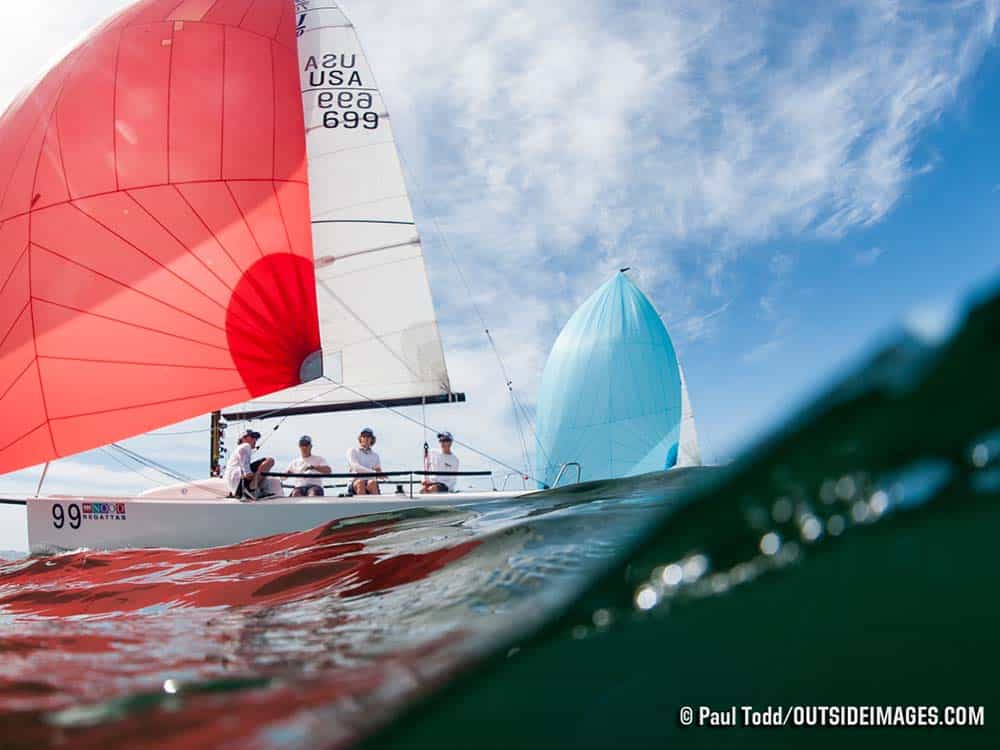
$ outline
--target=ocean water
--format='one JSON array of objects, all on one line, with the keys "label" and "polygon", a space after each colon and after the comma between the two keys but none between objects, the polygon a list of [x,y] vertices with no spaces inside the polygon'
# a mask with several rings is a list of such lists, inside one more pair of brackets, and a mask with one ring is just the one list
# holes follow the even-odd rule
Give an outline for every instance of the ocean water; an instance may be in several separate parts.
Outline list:
[{"label": "ocean water", "polygon": [[[335,748],[340,747],[771,747],[1000,746],[997,539],[1000,527],[1000,296],[984,296],[949,339],[934,346],[906,337],[885,349],[729,467],[684,470],[581,485],[506,503],[450,511],[381,514],[216,550],[88,552],[0,563],[0,748],[87,747]],[[921,728],[717,728],[681,726],[680,707],[785,706],[795,705],[984,706],[985,726]]]}]

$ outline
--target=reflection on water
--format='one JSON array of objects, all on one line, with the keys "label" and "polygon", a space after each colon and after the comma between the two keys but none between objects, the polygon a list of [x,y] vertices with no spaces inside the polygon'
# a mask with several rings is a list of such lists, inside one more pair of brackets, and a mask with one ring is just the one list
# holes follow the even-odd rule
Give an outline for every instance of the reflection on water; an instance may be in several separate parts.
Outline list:
[{"label": "reflection on water", "polygon": [[210,550],[82,551],[0,565],[0,727],[15,747],[35,747],[71,738],[75,745],[98,747],[126,736],[133,745],[188,747],[192,739],[271,745],[295,736],[309,746],[316,711],[323,711],[323,741],[351,738],[464,663],[500,632],[543,617],[595,568],[622,550],[646,522],[688,483],[680,472],[667,483],[637,480],[623,493],[611,485],[591,485],[544,496],[453,511],[418,510],[343,521],[316,529]]}]

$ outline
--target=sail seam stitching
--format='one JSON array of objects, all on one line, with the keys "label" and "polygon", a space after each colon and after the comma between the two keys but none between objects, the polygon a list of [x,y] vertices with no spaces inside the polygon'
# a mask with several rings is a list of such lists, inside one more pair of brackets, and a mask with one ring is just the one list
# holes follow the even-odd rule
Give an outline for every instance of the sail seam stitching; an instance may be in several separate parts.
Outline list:
[{"label": "sail seam stitching", "polygon": [[[230,179],[216,178],[168,182],[130,186],[123,190],[110,190],[80,195],[9,215],[0,219],[3,223],[38,212],[74,203],[75,201],[108,196],[121,192],[142,190],[160,187],[216,184],[225,182],[238,183],[272,182],[275,178],[234,178]],[[308,181],[302,180],[294,180],[282,178],[277,180],[278,182],[308,186]],[[67,181],[67,194],[71,193]],[[64,178],[66,178],[65,171],[63,166]]]},{"label": "sail seam stitching", "polygon": [[259,253],[262,259],[266,257],[262,247],[245,214],[230,185],[226,181],[225,187],[239,215],[241,220]]},{"label": "sail seam stitching", "polygon": [[330,288],[326,281],[317,279],[317,284],[323,287],[332,298],[361,325],[372,334],[374,340],[376,340],[416,378],[419,380],[420,376],[394,349],[359,316]]},{"label": "sail seam stitching", "polygon": [[[24,250],[20,253],[12,266],[11,270],[1,286],[0,284],[0,294],[2,294],[10,280],[13,276],[30,245],[29,241],[25,246]],[[29,298],[30,296],[30,276],[29,278]]]},{"label": "sail seam stitching", "polygon": [[[34,296],[31,272],[32,248],[33,213],[29,204],[29,209],[26,213],[28,218],[28,242],[27,246],[29,299],[28,303],[32,329],[32,342],[40,397],[42,404],[46,428],[53,456],[60,455],[55,445],[51,422],[38,356],[37,332],[33,300]],[[31,187],[31,199],[35,194],[37,182],[45,140],[53,121],[56,123],[56,134],[59,145],[64,178],[67,188],[67,196],[71,197],[68,175],[65,171],[65,163],[59,133],[59,107],[68,82],[75,72],[80,60],[91,46],[91,42],[87,42],[67,67],[66,73],[61,82],[51,111],[46,121],[36,161]]]},{"label": "sail seam stitching", "polygon": [[14,328],[24,315],[25,312],[31,304],[31,299],[29,295],[29,298],[16,315],[8,328],[4,333],[2,338],[0,338],[0,350],[6,342]]},{"label": "sail seam stitching", "polygon": [[[174,188],[178,194],[206,230],[216,241],[241,275],[245,275],[248,270],[231,255],[228,249],[222,241],[218,239],[215,232],[209,225],[208,221],[201,215],[197,209],[187,198],[179,187],[175,185]],[[256,292],[261,298],[265,297],[262,290],[252,275],[245,276]],[[274,319],[270,315],[270,310],[267,310],[269,322],[275,323]],[[254,307],[241,298],[242,301],[249,307]],[[215,182],[226,182],[224,179]]]},{"label": "sail seam stitching", "polygon": [[[150,211],[129,191],[124,191],[132,201],[169,235],[193,258],[202,265],[208,273],[215,277],[220,284],[229,291],[231,296],[236,296],[235,290],[183,241],[178,237]],[[240,317],[239,321],[252,328],[252,322]],[[239,270],[239,266],[233,261],[233,266]],[[227,309],[227,315],[232,314],[228,307]],[[223,249],[228,258],[228,252]],[[220,247],[222,243],[217,243]],[[191,210],[189,205],[185,202]]]},{"label": "sail seam stitching", "polygon": [[[262,259],[267,257],[264,253],[264,249],[261,245],[259,240],[244,212],[242,207],[231,187],[227,183],[225,189],[229,191],[229,195],[241,217],[244,225],[253,240]],[[278,284],[278,290],[285,313],[290,312],[294,309],[290,301],[283,285]],[[258,289],[252,273],[247,276],[260,294],[260,289]],[[271,192],[274,193],[274,184],[272,180],[271,185]],[[285,220],[282,218],[281,222],[284,227]],[[262,298],[266,299],[267,295],[261,294]],[[277,200],[277,195],[274,199]],[[291,248],[289,245],[289,252]]]},{"label": "sail seam stitching", "polygon": [[225,158],[224,154],[225,144],[226,121],[225,117],[226,113],[226,66],[228,46],[228,31],[229,27],[224,25],[222,28],[222,63],[220,79],[220,138],[219,161],[219,178],[221,182],[225,177],[224,166],[225,168]]},{"label": "sail seam stitching", "polygon": [[[0,452],[4,451],[32,434],[42,428],[48,428],[48,420],[40,424],[19,436],[15,439],[0,448]],[[49,428],[50,439],[51,441],[51,431]]]},{"label": "sail seam stitching", "polygon": [[120,281],[61,253],[34,241],[32,244],[37,247],[102,278],[112,282],[119,286],[146,298],[163,305],[185,316],[219,330],[224,331],[223,327],[194,315],[152,295],[133,287],[129,287]]},{"label": "sail seam stitching", "polygon": [[[120,27],[117,31],[117,39],[115,47],[115,56],[113,65],[114,73],[112,85],[112,117],[110,126],[112,138],[113,168],[116,191],[120,190],[119,166],[118,161],[117,104],[119,64],[122,38],[124,27]],[[168,160],[169,158],[169,147],[168,149]]]},{"label": "sail seam stitching", "polygon": [[132,322],[101,314],[41,297],[32,295],[31,300],[55,306],[99,319],[166,336],[212,348],[225,352],[229,352],[227,348],[193,338]]},{"label": "sail seam stitching", "polygon": [[[236,294],[235,290],[184,242],[166,226],[129,191],[125,190],[125,194],[143,211],[180,245],[194,259],[224,287],[229,291],[230,297],[236,297],[250,309],[254,306]],[[210,233],[211,231],[180,191],[175,187],[175,191],[183,203],[194,216],[195,220],[200,222]],[[226,316],[231,315],[241,323],[249,328],[253,327],[252,322],[240,315],[233,315],[232,308],[226,307]],[[242,270],[220,241],[216,240],[216,244],[220,247],[235,269],[242,273]]]},{"label": "sail seam stitching", "polygon": [[85,412],[62,416],[50,417],[49,421],[62,421],[84,417],[96,416],[116,412],[137,409],[154,406],[158,406],[214,396],[230,393],[246,392],[246,388],[233,388],[188,396],[152,402],[126,405],[109,409],[97,410],[90,412]]},{"label": "sail seam stitching", "polygon": [[[263,248],[233,191],[229,184],[226,183],[227,190],[250,236],[254,242],[262,259],[266,257]],[[283,319],[287,320],[291,318],[292,308],[282,284],[277,286],[285,315]],[[274,192],[273,183],[272,181],[272,193]],[[266,294],[261,296],[266,298]]]},{"label": "sail seam stitching", "polygon": [[[167,88],[166,91],[167,98],[166,107],[166,148],[167,170],[166,168],[167,181],[171,181],[171,103],[173,98],[172,93],[173,71],[173,56],[175,37],[174,28],[174,24],[171,22],[170,37],[170,42],[168,54]],[[183,1],[171,12],[171,16],[183,4]]]},{"label": "sail seam stitching", "polygon": [[227,372],[238,372],[236,368],[220,367],[204,365],[194,365],[174,363],[133,361],[129,360],[117,360],[98,358],[92,358],[46,355],[40,355],[38,359],[45,359],[57,361],[82,362],[101,364],[107,364],[152,367],[158,367],[205,370]]},{"label": "sail seam stitching", "polygon": [[[18,374],[4,390],[2,394],[0,394],[0,400],[3,400],[10,391],[24,376],[36,362],[37,358],[33,358]],[[46,414],[46,422],[49,420]]]},{"label": "sail seam stitching", "polygon": [[210,295],[199,288],[155,257],[147,253],[99,219],[91,215],[75,202],[69,204],[85,217],[97,224],[155,264],[179,281],[224,311],[226,309],[224,305]]},{"label": "sail seam stitching", "polygon": [[277,103],[278,99],[276,69],[276,60],[274,52],[274,40],[267,46],[270,57],[271,86],[272,130],[271,176],[273,181],[277,175],[277,133],[278,111]]},{"label": "sail seam stitching", "polygon": [[[281,219],[282,226],[290,252],[295,254],[288,228],[284,213],[275,183],[272,182],[272,190],[279,215]],[[302,273],[296,272],[296,284],[302,299],[309,299],[309,290],[303,288]],[[317,325],[318,330],[318,304],[316,307]],[[315,283],[312,291],[315,300]],[[310,256],[315,255],[310,246]],[[311,231],[310,233],[310,242],[311,240]],[[320,344],[322,348],[322,340]],[[314,268],[313,273],[315,274]]]}]

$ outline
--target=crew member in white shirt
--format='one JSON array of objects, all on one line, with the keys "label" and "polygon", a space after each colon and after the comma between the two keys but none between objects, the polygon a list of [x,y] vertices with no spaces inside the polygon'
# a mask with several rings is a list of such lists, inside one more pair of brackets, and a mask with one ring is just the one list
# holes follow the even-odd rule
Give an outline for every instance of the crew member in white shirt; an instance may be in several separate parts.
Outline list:
[{"label": "crew member in white shirt", "polygon": [[[453,438],[450,432],[445,431],[437,435],[441,451],[432,451],[429,456],[428,471],[449,472],[459,472],[459,459],[452,451]],[[423,479],[421,493],[434,493],[451,492],[455,489],[457,477],[453,475],[444,474],[427,476]]]},{"label": "crew member in white shirt", "polygon": [[[308,435],[303,435],[299,440],[300,457],[293,460],[288,466],[286,473],[291,474],[329,474],[333,471],[324,458],[312,453],[312,438]],[[315,479],[311,477],[304,477],[292,478],[293,489],[291,493],[291,497],[324,496],[324,491],[321,478],[317,476]]]},{"label": "crew member in white shirt", "polygon": [[261,433],[247,429],[238,441],[238,445],[229,457],[224,473],[224,478],[232,496],[245,499],[256,499],[264,496],[263,491],[263,484],[265,479],[262,475],[270,471],[274,465],[274,458],[263,458],[251,461],[252,453],[256,448]]},{"label": "crew member in white shirt", "polygon": [[376,440],[373,429],[366,427],[361,430],[358,439],[359,446],[351,449],[347,453],[348,472],[365,476],[352,481],[350,486],[351,494],[360,495],[374,495],[381,494],[376,476],[382,469],[379,456],[373,449]]}]

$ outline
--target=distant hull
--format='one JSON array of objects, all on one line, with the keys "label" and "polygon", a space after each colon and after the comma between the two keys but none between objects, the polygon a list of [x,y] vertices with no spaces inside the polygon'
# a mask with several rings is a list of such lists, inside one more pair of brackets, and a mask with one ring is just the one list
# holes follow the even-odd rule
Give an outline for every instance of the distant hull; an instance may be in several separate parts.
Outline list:
[{"label": "distant hull", "polygon": [[[250,539],[305,530],[333,521],[351,517],[420,508],[452,508],[517,497],[528,493],[519,492],[468,492],[410,497],[403,495],[383,495],[370,499],[332,497],[314,498],[279,498],[254,502],[242,502],[232,498],[186,497],[82,497],[64,496],[28,499],[27,504],[28,534],[31,555],[39,555],[83,548],[102,550],[129,548],[159,548],[197,549],[237,543]],[[192,494],[204,491],[194,487]]]}]

